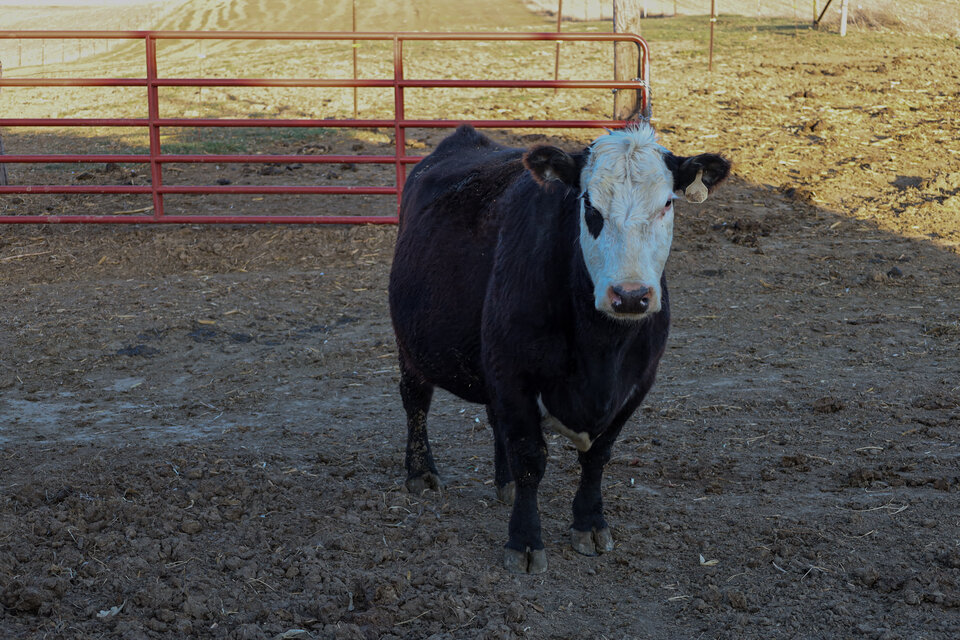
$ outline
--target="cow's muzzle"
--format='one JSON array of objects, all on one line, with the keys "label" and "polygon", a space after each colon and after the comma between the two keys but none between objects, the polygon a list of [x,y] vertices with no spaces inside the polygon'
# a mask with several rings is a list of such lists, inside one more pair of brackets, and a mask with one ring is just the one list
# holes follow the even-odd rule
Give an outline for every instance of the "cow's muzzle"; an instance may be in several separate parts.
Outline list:
[{"label": "cow's muzzle", "polygon": [[615,285],[608,288],[607,296],[612,312],[618,315],[641,315],[647,312],[653,303],[654,292],[653,288],[646,285],[631,283],[625,283],[620,285]]}]

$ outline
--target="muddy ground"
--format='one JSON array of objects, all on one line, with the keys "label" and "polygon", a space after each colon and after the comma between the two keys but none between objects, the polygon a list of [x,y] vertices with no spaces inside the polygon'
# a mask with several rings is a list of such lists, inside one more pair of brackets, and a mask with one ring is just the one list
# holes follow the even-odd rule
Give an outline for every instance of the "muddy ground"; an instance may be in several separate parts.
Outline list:
[{"label": "muddy ground", "polygon": [[[679,204],[675,245],[668,267],[675,321],[656,387],[625,430],[606,475],[605,498],[617,549],[599,558],[580,557],[568,547],[566,533],[578,471],[573,446],[553,436],[540,504],[551,569],[544,576],[516,577],[499,568],[509,508],[494,500],[491,435],[482,408],[439,393],[430,419],[436,457],[448,484],[445,492],[412,496],[403,489],[403,420],[385,292],[394,228],[4,227],[0,231],[0,636],[6,638],[641,638],[653,640],[795,638],[947,639],[960,637],[960,359],[960,240],[957,100],[957,48],[948,40],[861,41],[859,57],[826,60],[814,41],[784,33],[780,50],[728,54],[711,84],[704,88],[689,53],[697,42],[666,45],[658,53],[656,109],[664,143],[680,153],[721,149],[737,162],[737,176],[702,206]],[[322,206],[331,213],[356,212],[357,202],[332,197]],[[249,206],[285,212],[293,202],[270,197]],[[283,182],[315,180],[308,167],[284,170]],[[363,204],[364,209],[389,214],[390,201]],[[230,180],[254,179],[237,166]]]}]

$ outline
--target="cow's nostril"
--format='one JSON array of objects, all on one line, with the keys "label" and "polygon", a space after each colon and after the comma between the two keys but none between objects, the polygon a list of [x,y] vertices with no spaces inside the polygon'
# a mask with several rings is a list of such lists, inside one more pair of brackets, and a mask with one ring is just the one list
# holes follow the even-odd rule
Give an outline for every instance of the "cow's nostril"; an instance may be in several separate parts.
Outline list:
[{"label": "cow's nostril", "polygon": [[610,300],[612,306],[615,310],[621,305],[623,301],[621,296],[615,288],[611,288],[608,292],[608,296]]},{"label": "cow's nostril", "polygon": [[640,287],[633,289],[629,289],[619,286],[612,286],[608,291],[608,296],[610,300],[612,310],[616,313],[629,314],[641,314],[646,312],[649,308],[653,291],[651,287]]}]

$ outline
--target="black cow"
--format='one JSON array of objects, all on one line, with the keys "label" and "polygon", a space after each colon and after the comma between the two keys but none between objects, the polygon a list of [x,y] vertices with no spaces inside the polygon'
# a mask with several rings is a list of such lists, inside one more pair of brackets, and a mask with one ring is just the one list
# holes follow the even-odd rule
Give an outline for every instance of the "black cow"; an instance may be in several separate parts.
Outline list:
[{"label": "black cow", "polygon": [[441,488],[428,440],[425,419],[437,384],[467,401],[485,404],[494,435],[497,497],[513,506],[505,552],[505,568],[518,573],[539,573],[547,568],[537,505],[537,488],[545,470],[546,446],[542,429],[551,428],[570,438],[579,450],[581,478],[573,503],[572,546],[586,556],[613,550],[613,539],[602,511],[601,476],[616,437],[652,386],[669,330],[669,303],[663,269],[671,243],[675,192],[681,191],[698,203],[728,174],[731,165],[717,154],[677,157],[656,143],[655,132],[645,123],[603,135],[580,153],[569,154],[554,146],[538,146],[526,151],[498,145],[469,126],[461,126],[411,172],[403,192],[398,237],[389,288],[390,308],[399,350],[402,400],[407,416],[406,485],[411,492]]}]

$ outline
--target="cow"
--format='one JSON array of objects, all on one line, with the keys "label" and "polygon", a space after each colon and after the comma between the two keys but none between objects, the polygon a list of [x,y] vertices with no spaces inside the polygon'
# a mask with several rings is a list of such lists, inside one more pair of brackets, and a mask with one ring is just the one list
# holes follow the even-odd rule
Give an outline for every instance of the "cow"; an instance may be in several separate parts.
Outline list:
[{"label": "cow", "polygon": [[644,122],[602,135],[581,152],[569,153],[555,146],[539,145],[526,150],[502,146],[463,124],[410,172],[401,200],[398,235],[389,284],[390,309],[399,355],[400,393],[407,420],[406,488],[415,493],[442,487],[427,435],[426,419],[435,385],[467,401],[484,405],[494,436],[494,480],[498,499],[512,506],[503,564],[511,573],[541,573],[547,566],[536,496],[546,463],[545,428],[569,437],[578,450],[581,476],[572,507],[571,544],[578,553],[592,555],[613,551],[614,541],[602,509],[601,477],[618,434],[651,388],[667,339],[671,314],[664,268],[671,247],[675,198],[681,193],[698,203],[729,174],[730,163],[719,154],[678,157],[658,144],[656,132]]}]

